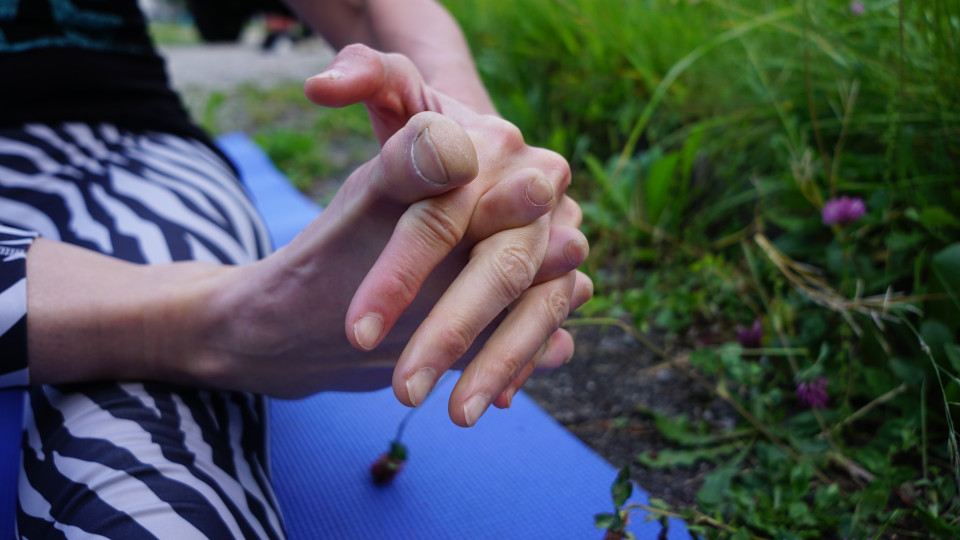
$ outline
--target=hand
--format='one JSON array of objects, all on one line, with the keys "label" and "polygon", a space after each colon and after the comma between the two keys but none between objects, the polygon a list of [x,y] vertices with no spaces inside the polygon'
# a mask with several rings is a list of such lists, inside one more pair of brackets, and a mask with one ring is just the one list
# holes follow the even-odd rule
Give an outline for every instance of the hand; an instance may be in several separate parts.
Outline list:
[{"label": "hand", "polygon": [[[471,139],[459,124],[434,113],[421,113],[385,142],[382,153],[351,176],[326,211],[287,247],[252,265],[236,267],[194,262],[139,266],[61,242],[38,239],[27,253],[30,375],[35,384],[56,384],[101,379],[151,379],[265,393],[280,397],[297,397],[325,389],[372,388],[388,384],[397,358],[415,331],[443,332],[447,321],[435,315],[440,302],[456,307],[459,299],[497,304],[505,284],[463,267],[491,263],[481,255],[502,232],[479,242],[464,240],[430,274],[414,301],[374,351],[362,352],[340,330],[355,290],[389,243],[402,242],[411,231],[437,231],[435,216],[451,215],[451,223],[483,223],[473,216],[495,216],[499,208],[510,208],[519,222],[540,221],[551,205],[535,205],[524,196],[535,180],[503,181],[463,207],[465,214],[452,214],[466,187],[477,181],[478,161]],[[515,351],[536,330],[535,348],[555,329],[549,313],[527,319],[525,313],[553,307],[558,322],[566,308],[570,285],[564,283],[559,304],[546,303],[554,279],[529,289],[515,304],[482,351]],[[568,260],[562,235],[554,235],[537,253],[546,253],[541,273],[564,274],[581,262],[585,249]],[[564,332],[553,335],[536,362],[549,368],[573,346]],[[555,220],[575,224],[580,220],[577,206],[561,203],[553,213]],[[534,368],[527,352],[509,358],[523,359],[516,381]],[[572,306],[587,299],[590,286],[575,285]],[[526,287],[506,274],[507,287]],[[483,230],[471,228],[465,234],[484,238]],[[418,260],[407,261],[407,267],[417,269]],[[460,310],[471,317],[475,307]],[[462,358],[472,358],[478,346]],[[483,344],[488,332],[474,342]],[[474,375],[475,382],[490,379]],[[476,295],[476,288],[490,293]]]},{"label": "hand", "polygon": [[[428,213],[410,223],[400,222],[395,236],[358,290],[347,315],[347,334],[353,344],[366,350],[377,346],[435,267],[465,247],[472,247],[468,266],[414,335],[397,364],[392,386],[399,399],[410,406],[420,404],[441,373],[461,357],[506,307],[511,311],[464,373],[450,399],[450,416],[459,425],[472,425],[490,402],[505,406],[535,367],[556,367],[572,356],[572,337],[558,327],[570,309],[578,306],[592,295],[592,286],[584,274],[572,271],[586,257],[587,243],[577,228],[580,223],[579,207],[568,197],[557,198],[570,181],[567,163],[555,153],[526,146],[517,128],[499,118],[475,114],[452,99],[425,86],[412,64],[400,55],[383,55],[360,45],[345,48],[326,72],[307,81],[305,89],[309,98],[322,105],[339,106],[362,101],[366,104],[378,139],[384,141],[413,114],[426,109],[441,112],[458,121],[468,132],[479,157],[479,177],[467,186],[433,200],[423,207]],[[538,191],[548,193],[553,214],[530,221],[527,214],[515,212],[512,207]],[[517,185],[532,187],[521,199]],[[425,224],[434,232],[417,230]]]},{"label": "hand", "polygon": [[[435,270],[412,305],[375,352],[364,352],[351,345],[341,329],[352,296],[392,236],[400,233],[397,222],[406,222],[417,231],[417,221],[433,214],[429,202],[458,190],[477,176],[477,159],[469,137],[457,123],[436,113],[421,113],[385,143],[382,153],[352,174],[325,212],[288,246],[258,263],[237,267],[192,261],[153,265],[137,265],[62,242],[38,239],[27,254],[30,370],[33,384],[59,384],[101,379],[147,379],[264,393],[280,397],[299,397],[324,389],[366,389],[388,385],[397,358],[432,306],[462,270],[470,254],[466,247]],[[547,212],[548,206],[514,202],[513,209],[530,222]],[[524,201],[525,183],[515,183],[500,190],[506,200]]]}]

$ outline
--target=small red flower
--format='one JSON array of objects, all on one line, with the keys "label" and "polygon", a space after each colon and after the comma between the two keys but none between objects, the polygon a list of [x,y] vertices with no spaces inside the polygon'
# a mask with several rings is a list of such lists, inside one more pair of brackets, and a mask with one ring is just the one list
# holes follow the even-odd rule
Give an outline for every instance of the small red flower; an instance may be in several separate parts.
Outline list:
[{"label": "small red flower", "polygon": [[391,443],[390,451],[380,456],[371,466],[370,470],[373,481],[376,485],[381,486],[389,484],[402,469],[407,457],[407,450],[404,445],[396,441]]}]

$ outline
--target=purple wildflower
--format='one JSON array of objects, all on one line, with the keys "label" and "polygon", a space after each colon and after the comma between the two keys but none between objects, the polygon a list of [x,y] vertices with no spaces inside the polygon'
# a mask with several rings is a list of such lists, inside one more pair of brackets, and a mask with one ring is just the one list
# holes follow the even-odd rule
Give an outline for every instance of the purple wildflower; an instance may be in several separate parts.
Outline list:
[{"label": "purple wildflower", "polygon": [[750,328],[745,328],[741,326],[737,326],[737,332],[738,340],[742,347],[747,348],[757,348],[761,347],[761,342],[763,335],[763,331],[761,319],[757,317]]},{"label": "purple wildflower", "polygon": [[825,377],[820,377],[810,382],[800,382],[797,386],[797,395],[799,400],[806,405],[812,408],[824,409],[829,398],[826,388],[828,381]]},{"label": "purple wildflower", "polygon": [[866,211],[864,202],[861,198],[841,196],[841,198],[828,200],[824,205],[822,211],[822,221],[824,225],[843,224],[855,221],[863,216]]},{"label": "purple wildflower", "polygon": [[853,1],[849,3],[849,8],[852,14],[858,16],[863,15],[865,11],[865,6],[863,2],[857,1]]}]

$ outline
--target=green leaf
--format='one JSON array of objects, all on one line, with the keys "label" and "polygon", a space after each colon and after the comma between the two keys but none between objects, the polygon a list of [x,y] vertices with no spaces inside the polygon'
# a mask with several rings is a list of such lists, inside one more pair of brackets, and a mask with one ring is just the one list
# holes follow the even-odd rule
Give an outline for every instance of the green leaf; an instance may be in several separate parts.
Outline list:
[{"label": "green leaf", "polygon": [[924,234],[916,230],[909,233],[898,231],[893,231],[888,234],[885,240],[886,246],[893,252],[909,250],[919,245],[924,239]]},{"label": "green leaf", "polygon": [[890,369],[896,377],[906,382],[912,386],[919,386],[923,380],[924,376],[924,370],[920,367],[910,361],[899,358],[893,358],[888,363]]},{"label": "green leaf", "polygon": [[643,181],[644,210],[649,223],[657,224],[666,208],[674,203],[671,197],[671,187],[676,184],[676,171],[680,156],[676,153],[669,153],[653,163]]},{"label": "green leaf", "polygon": [[637,461],[645,466],[655,468],[680,467],[690,467],[701,461],[711,462],[720,457],[731,454],[737,450],[737,445],[732,443],[716,447],[702,448],[687,450],[676,450],[668,449],[660,451],[653,455],[649,452],[637,455]]},{"label": "green leaf", "polygon": [[592,155],[587,155],[584,160],[589,170],[598,186],[609,198],[611,203],[615,204],[621,217],[626,217],[629,211],[627,200],[618,196],[614,187],[613,182],[598,159]]},{"label": "green leaf", "polygon": [[790,483],[792,491],[797,495],[804,495],[810,490],[810,482],[813,476],[812,468],[808,462],[804,461],[792,467],[790,473]]},{"label": "green leaf", "polygon": [[663,414],[653,409],[644,407],[638,407],[638,411],[653,418],[658,431],[669,440],[685,446],[703,446],[715,444],[719,442],[743,437],[752,433],[747,429],[724,431],[713,433],[707,432],[707,426],[705,422],[701,421],[694,425],[684,416],[671,417]]},{"label": "green leaf", "polygon": [[830,510],[835,510],[837,506],[841,501],[841,495],[837,483],[818,487],[814,497],[814,506],[817,512],[822,512]]},{"label": "green leaf", "polygon": [[616,527],[621,521],[619,515],[604,513],[595,514],[595,527],[598,529],[610,529]]},{"label": "green leaf", "polygon": [[740,452],[726,463],[716,469],[705,477],[703,485],[697,495],[699,502],[706,506],[715,506],[729,499],[729,492],[732,485],[733,478],[740,473],[740,465],[753,449],[755,445],[751,444],[744,446]]},{"label": "green leaf", "polygon": [[929,319],[922,322],[919,330],[924,341],[930,348],[932,353],[939,363],[945,357],[945,346],[953,342],[953,336],[948,327],[943,323],[935,319]]},{"label": "green leaf", "polygon": [[787,509],[788,516],[793,521],[799,523],[811,523],[811,518],[808,505],[801,501],[795,501],[790,503]]},{"label": "green leaf", "polygon": [[960,373],[960,345],[953,343],[944,344],[944,352],[951,365],[956,372]]},{"label": "green leaf", "polygon": [[685,193],[689,191],[691,179],[696,157],[701,148],[701,143],[706,130],[701,126],[697,126],[690,134],[683,146],[680,152],[681,158],[681,163],[680,163],[682,179],[681,190]]},{"label": "green leaf", "polygon": [[398,441],[393,441],[390,446],[389,457],[401,461],[406,461],[407,457],[407,447]]},{"label": "green leaf", "polygon": [[651,497],[649,500],[649,506],[663,510],[669,510],[672,508],[671,505],[664,500],[656,497]]},{"label": "green leaf", "polygon": [[718,357],[715,350],[708,348],[693,350],[690,355],[690,360],[693,365],[708,375],[716,373],[718,367],[717,363]]},{"label": "green leaf", "polygon": [[927,228],[932,229],[943,227],[956,227],[960,225],[960,221],[956,217],[941,206],[934,205],[925,207],[920,213],[919,218],[920,222]]},{"label": "green leaf", "polygon": [[857,506],[856,513],[863,518],[871,519],[876,518],[886,505],[891,493],[891,487],[885,479],[878,478],[872,481],[867,487],[862,490],[860,500]]},{"label": "green leaf", "polygon": [[934,272],[950,296],[957,308],[960,309],[960,243],[956,243],[942,250],[932,257],[932,265]]},{"label": "green leaf", "polygon": [[890,467],[890,457],[879,449],[870,446],[852,450],[852,454],[855,460],[867,470],[877,475],[887,475]]},{"label": "green leaf", "polygon": [[953,526],[947,521],[931,513],[922,507],[919,501],[916,506],[921,520],[929,533],[934,537],[945,538],[957,538],[960,533],[960,528]]},{"label": "green leaf", "polygon": [[863,370],[863,377],[869,390],[870,394],[876,396],[880,395],[899,382],[894,378],[889,369],[874,368],[866,367]]},{"label": "green leaf", "polygon": [[632,494],[633,486],[630,477],[630,472],[629,463],[620,470],[616,479],[611,489],[614,505],[618,509],[622,507]]},{"label": "green leaf", "polygon": [[675,442],[686,445],[698,445],[704,442],[698,435],[692,433],[690,422],[685,416],[671,417],[664,415],[650,409],[650,413],[654,418],[655,424],[659,432],[669,440]]}]

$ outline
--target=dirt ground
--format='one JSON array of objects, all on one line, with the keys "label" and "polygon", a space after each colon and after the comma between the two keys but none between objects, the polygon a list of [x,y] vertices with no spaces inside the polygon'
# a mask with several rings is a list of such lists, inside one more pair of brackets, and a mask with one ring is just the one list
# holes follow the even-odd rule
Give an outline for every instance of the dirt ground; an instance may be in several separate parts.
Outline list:
[{"label": "dirt ground", "polygon": [[694,468],[650,469],[641,467],[634,460],[639,453],[660,451],[671,444],[659,433],[650,414],[643,412],[651,409],[667,415],[685,414],[692,420],[705,420],[712,423],[731,424],[734,420],[730,411],[684,373],[666,364],[654,352],[618,327],[585,326],[570,329],[576,341],[576,352],[571,362],[552,372],[537,374],[524,386],[524,390],[560,423],[617,468],[630,463],[634,481],[652,497],[660,498],[675,506],[686,507],[693,506],[704,475],[711,470],[705,462]]}]

